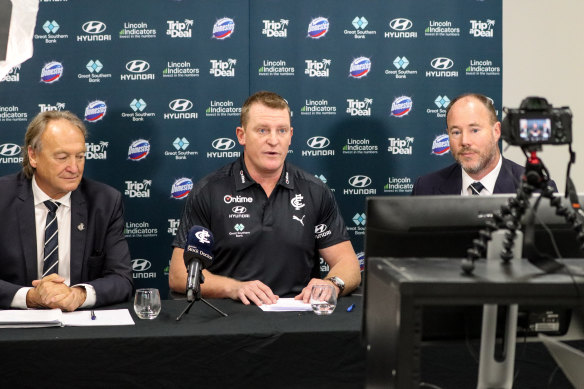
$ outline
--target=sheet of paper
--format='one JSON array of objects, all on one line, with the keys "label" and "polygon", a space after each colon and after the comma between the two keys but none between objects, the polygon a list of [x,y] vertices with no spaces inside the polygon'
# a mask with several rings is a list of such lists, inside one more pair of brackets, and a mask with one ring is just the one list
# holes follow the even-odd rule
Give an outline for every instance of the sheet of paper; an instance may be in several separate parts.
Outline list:
[{"label": "sheet of paper", "polygon": [[261,309],[268,312],[278,312],[301,311],[312,311],[311,304],[302,302],[302,300],[296,300],[293,298],[279,298],[276,304],[264,304],[258,307]]},{"label": "sheet of paper", "polygon": [[50,310],[0,310],[0,328],[31,328],[38,327],[59,326],[61,325],[62,313],[60,309],[52,309]]},{"label": "sheet of paper", "polygon": [[108,326],[129,325],[133,325],[135,324],[128,309],[117,309],[113,310],[95,310],[95,320],[91,320],[91,311],[87,310],[83,311],[67,312],[63,312],[62,322],[64,326]]}]

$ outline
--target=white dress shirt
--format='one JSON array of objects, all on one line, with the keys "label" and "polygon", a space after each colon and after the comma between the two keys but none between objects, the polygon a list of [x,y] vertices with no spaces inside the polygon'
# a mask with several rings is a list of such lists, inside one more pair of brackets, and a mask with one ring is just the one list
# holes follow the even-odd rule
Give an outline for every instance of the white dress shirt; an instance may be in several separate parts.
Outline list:
[{"label": "white dress shirt", "polygon": [[[484,187],[484,188],[479,195],[484,196],[493,194],[495,184],[502,166],[502,157],[503,156],[499,155],[499,159],[497,164],[495,168],[480,180],[479,180]],[[478,182],[467,174],[464,169],[461,169],[462,173],[462,184],[461,195],[465,196],[472,195],[471,190],[469,187],[471,183]]]}]

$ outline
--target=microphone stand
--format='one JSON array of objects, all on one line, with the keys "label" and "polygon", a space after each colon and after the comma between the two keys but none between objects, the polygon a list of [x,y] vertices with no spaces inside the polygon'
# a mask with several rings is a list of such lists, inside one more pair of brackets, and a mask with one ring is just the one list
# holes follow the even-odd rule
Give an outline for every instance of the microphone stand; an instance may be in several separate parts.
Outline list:
[{"label": "microphone stand", "polygon": [[[200,284],[198,290],[190,289],[187,290],[187,300],[189,303],[187,306],[180,314],[176,319],[176,321],[180,321],[184,315],[188,313],[195,302],[200,300],[224,317],[227,317],[228,315],[203,298],[201,297]],[[200,279],[202,284],[204,281],[204,277],[201,270]]]}]

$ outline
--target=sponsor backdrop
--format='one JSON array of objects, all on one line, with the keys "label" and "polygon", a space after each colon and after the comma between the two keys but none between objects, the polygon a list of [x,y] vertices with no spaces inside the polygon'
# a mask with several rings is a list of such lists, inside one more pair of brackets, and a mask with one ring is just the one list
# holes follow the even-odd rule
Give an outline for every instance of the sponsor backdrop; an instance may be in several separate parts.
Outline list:
[{"label": "sponsor backdrop", "polygon": [[[292,109],[293,142],[288,159],[326,182],[334,192],[357,252],[362,252],[366,219],[364,201],[367,195],[408,195],[417,176],[452,163],[445,131],[445,109],[452,98],[465,91],[478,91],[491,97],[500,111],[502,94],[501,0],[463,0],[440,2],[433,0],[360,2],[357,11],[353,2],[334,0],[307,1],[263,0],[185,1],[93,1],[41,0],[34,38],[34,57],[14,69],[0,84],[0,175],[20,170],[20,147],[28,121],[39,111],[68,109],[84,118],[90,134],[87,145],[86,176],[105,182],[123,192],[126,210],[126,233],[131,249],[136,287],[153,286],[167,292],[167,275],[172,243],[184,202],[194,182],[215,169],[239,156],[242,150],[235,137],[241,105],[249,94],[261,89],[274,90],[287,99]],[[245,222],[234,221],[234,229]]]}]

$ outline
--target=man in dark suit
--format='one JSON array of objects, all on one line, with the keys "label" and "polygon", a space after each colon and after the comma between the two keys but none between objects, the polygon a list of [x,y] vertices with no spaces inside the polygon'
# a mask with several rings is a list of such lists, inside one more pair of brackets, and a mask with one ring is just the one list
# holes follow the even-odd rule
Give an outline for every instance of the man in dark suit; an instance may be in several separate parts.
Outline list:
[{"label": "man in dark suit", "polygon": [[497,193],[515,193],[520,185],[524,167],[502,157],[498,145],[501,134],[501,124],[498,120],[491,99],[481,94],[470,93],[459,96],[452,101],[447,109],[446,117],[451,153],[457,162],[445,168],[418,178],[414,184],[412,195],[445,195],[450,194],[469,195],[474,194],[487,195]]},{"label": "man in dark suit", "polygon": [[123,234],[124,224],[121,194],[107,185],[82,178],[84,165],[86,130],[80,119],[69,111],[49,111],[41,113],[34,118],[27,129],[23,151],[23,171],[0,178],[0,214],[2,218],[0,225],[0,308],[59,308],[66,311],[107,305],[127,300],[132,295],[132,283],[129,248]]}]

